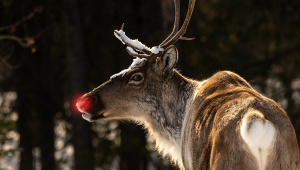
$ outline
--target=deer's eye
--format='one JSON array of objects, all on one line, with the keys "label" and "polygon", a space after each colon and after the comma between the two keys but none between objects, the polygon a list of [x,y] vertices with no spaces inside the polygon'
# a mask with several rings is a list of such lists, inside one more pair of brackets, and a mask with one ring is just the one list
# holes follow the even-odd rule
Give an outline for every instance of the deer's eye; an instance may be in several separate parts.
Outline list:
[{"label": "deer's eye", "polygon": [[144,78],[142,73],[138,73],[134,74],[131,78],[129,82],[129,84],[133,84],[137,85],[141,83],[142,81],[143,83]]},{"label": "deer's eye", "polygon": [[131,80],[135,81],[139,81],[143,80],[143,77],[140,75],[137,75],[133,76]]}]

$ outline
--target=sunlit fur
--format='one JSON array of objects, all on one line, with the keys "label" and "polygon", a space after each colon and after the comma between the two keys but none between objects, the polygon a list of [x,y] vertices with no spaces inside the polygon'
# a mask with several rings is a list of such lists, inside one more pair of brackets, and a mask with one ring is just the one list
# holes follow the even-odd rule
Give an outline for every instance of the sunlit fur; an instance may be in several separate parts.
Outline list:
[{"label": "sunlit fur", "polygon": [[165,139],[161,134],[160,136],[160,132],[152,131],[156,128],[152,128],[151,123],[150,125],[147,121],[139,120],[139,124],[142,124],[147,130],[149,134],[147,135],[151,135],[153,136],[155,140],[156,146],[157,151],[161,153],[164,156],[169,156],[175,164],[176,164],[180,167],[183,168],[183,166],[181,156],[180,144],[174,139],[170,141],[167,139]]},{"label": "sunlit fur", "polygon": [[[186,90],[182,90],[181,92],[176,91],[174,94],[182,93],[182,95],[173,95],[171,96],[165,95],[165,98],[171,98],[175,101],[178,101],[177,106],[183,109],[173,108],[182,112],[177,112],[172,110],[172,108],[168,108],[167,104],[159,104],[162,109],[153,109],[159,106],[155,102],[148,106],[142,106],[137,110],[154,110],[149,112],[154,114],[142,114],[138,116],[132,118],[137,122],[142,125],[147,129],[148,133],[154,137],[156,144],[157,149],[162,155],[170,157],[173,162],[183,169],[183,166],[181,156],[181,144],[182,124],[184,121],[185,115],[188,114],[191,104],[194,99],[197,90],[202,85],[197,82],[193,80],[189,79],[184,79],[180,80],[176,79],[177,84],[175,86],[173,82],[171,86],[170,84],[173,80],[174,82],[173,76],[170,76],[170,80],[166,80],[164,88],[174,89],[178,89],[174,87],[180,84],[187,84]],[[149,98],[149,101],[155,101],[150,94],[145,96],[145,98]],[[178,99],[178,96],[186,96],[184,100],[180,102],[180,99]],[[166,121],[169,126],[163,125]],[[174,74],[178,74],[177,70]]]},{"label": "sunlit fur", "polygon": [[[142,116],[134,119],[139,123],[137,124],[139,124],[144,126],[147,130],[149,134],[147,135],[151,135],[154,137],[156,145],[156,149],[164,156],[171,158],[172,162],[177,165],[182,169],[184,169],[182,161],[181,148],[182,142],[181,144],[182,135],[181,137],[182,131],[182,125],[181,123],[177,130],[173,129],[173,133],[168,133],[169,130],[165,129],[169,127],[160,126],[157,123],[149,120],[153,120],[150,116],[144,115]],[[185,95],[189,96],[189,97],[183,107],[185,107],[184,112],[180,114],[183,114],[182,119],[177,120],[185,124],[184,119],[187,114],[188,114],[192,101],[193,101],[197,91],[206,81],[202,81],[201,83],[188,79],[185,79],[192,83],[193,90],[189,93]],[[174,135],[176,134],[180,135],[178,136]],[[173,113],[168,113],[171,114]]]}]

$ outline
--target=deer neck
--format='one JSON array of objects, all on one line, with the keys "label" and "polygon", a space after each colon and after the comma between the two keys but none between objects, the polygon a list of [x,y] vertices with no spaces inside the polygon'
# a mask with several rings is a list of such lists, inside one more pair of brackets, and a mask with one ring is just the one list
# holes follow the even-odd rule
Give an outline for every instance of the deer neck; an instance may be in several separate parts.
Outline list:
[{"label": "deer neck", "polygon": [[194,91],[194,84],[192,84],[190,80],[187,79],[181,75],[176,71],[174,71],[171,76],[167,79],[163,87],[162,92],[162,100],[161,105],[162,109],[162,113],[165,119],[161,119],[159,122],[161,129],[168,133],[164,133],[166,138],[170,141],[173,141],[176,145],[180,146],[182,124],[186,114],[189,109],[191,99],[193,95]]},{"label": "deer neck", "polygon": [[154,104],[156,105],[155,109],[151,111],[147,118],[145,118],[143,122],[147,129],[148,129],[149,133],[153,135],[156,141],[157,148],[165,155],[169,154],[172,155],[174,161],[180,164],[181,160],[181,133],[184,120],[189,111],[194,95],[198,89],[198,83],[195,81],[186,78],[181,75],[178,71],[174,70],[168,77],[165,82],[159,95],[160,100],[154,99],[156,103]]}]

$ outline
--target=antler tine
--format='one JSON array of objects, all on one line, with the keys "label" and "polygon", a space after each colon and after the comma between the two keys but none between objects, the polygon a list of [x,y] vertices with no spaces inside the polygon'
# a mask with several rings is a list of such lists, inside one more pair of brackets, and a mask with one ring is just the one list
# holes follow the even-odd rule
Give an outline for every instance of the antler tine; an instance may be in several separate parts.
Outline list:
[{"label": "antler tine", "polygon": [[173,30],[171,34],[158,46],[160,46],[169,41],[177,32],[179,28],[180,14],[180,1],[178,0],[174,0],[175,12],[175,18]]},{"label": "antler tine", "polygon": [[189,3],[188,12],[187,12],[185,20],[181,28],[171,39],[164,43],[165,44],[160,45],[160,47],[165,49],[167,47],[175,43],[177,40],[183,38],[181,39],[189,40],[194,38],[188,38],[182,37],[185,33],[189,23],[190,19],[192,15],[195,4],[195,1],[197,0],[189,0]]},{"label": "antler tine", "polygon": [[123,23],[120,30],[123,30],[124,28],[125,23]]}]

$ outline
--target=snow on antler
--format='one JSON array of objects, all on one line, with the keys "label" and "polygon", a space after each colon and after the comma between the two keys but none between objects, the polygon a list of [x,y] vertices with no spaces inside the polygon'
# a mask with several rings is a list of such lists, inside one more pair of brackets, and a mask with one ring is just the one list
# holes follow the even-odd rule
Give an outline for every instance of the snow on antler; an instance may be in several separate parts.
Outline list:
[{"label": "snow on antler", "polygon": [[134,49],[128,46],[127,45],[127,49],[133,54],[138,54]]},{"label": "snow on antler", "polygon": [[116,30],[115,29],[114,34],[123,44],[127,44],[128,46],[127,48],[131,54],[138,55],[138,54],[135,50],[142,52],[146,54],[150,55],[150,53],[157,54],[161,51],[164,51],[164,49],[156,46],[152,47],[151,49],[142,43],[137,39],[133,40],[126,36],[125,32],[121,29],[122,30]]},{"label": "snow on antler", "polygon": [[163,50],[165,49],[155,46],[151,48],[151,52],[155,54],[157,54],[161,51],[165,51]]},{"label": "snow on antler", "polygon": [[151,51],[151,49],[142,43],[137,39],[133,40],[126,36],[125,32],[122,30],[115,30],[114,35],[121,41],[122,41],[123,44],[127,44],[132,46],[136,48],[138,50],[142,51],[144,50]]}]

